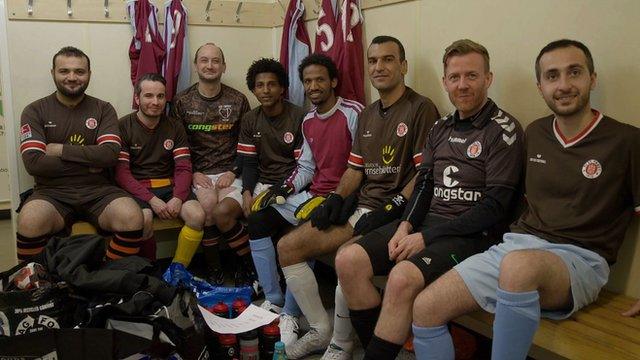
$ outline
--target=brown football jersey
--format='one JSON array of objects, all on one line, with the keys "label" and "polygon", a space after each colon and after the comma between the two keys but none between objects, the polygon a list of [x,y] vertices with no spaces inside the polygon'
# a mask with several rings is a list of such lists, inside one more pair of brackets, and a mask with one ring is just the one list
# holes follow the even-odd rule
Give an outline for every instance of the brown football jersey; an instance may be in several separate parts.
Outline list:
[{"label": "brown football jersey", "polygon": [[193,168],[194,172],[201,172],[207,174],[216,174],[233,169],[242,117],[251,109],[248,100],[241,92],[223,84],[219,94],[212,98],[206,98],[199,93],[196,83],[181,93],[177,95],[171,111],[172,117],[183,123],[190,144]]},{"label": "brown football jersey", "polygon": [[237,149],[238,153],[248,156],[257,156],[259,176],[258,181],[264,184],[274,184],[290,174],[296,165],[296,160],[299,155],[302,141],[301,128],[301,121],[305,114],[302,108],[284,100],[282,113],[273,118],[266,116],[262,110],[261,105],[244,115]]},{"label": "brown football jersey", "polygon": [[358,206],[374,209],[381,205],[385,200],[400,192],[416,173],[416,168],[422,161],[422,152],[428,132],[436,120],[440,117],[437,109],[431,100],[419,94],[407,87],[403,95],[393,105],[386,109],[382,109],[382,104],[379,100],[366,107],[359,116],[356,134],[348,163],[351,168],[363,171],[364,177],[358,198]]},{"label": "brown football jersey", "polygon": [[500,109],[490,98],[481,111],[472,118],[470,129],[461,131],[456,130],[454,125],[458,112],[438,121],[430,131],[425,149],[423,167],[432,169],[434,181],[433,195],[429,212],[449,218],[457,217],[471,208],[482,198],[487,187],[500,186],[516,190],[519,188],[522,171],[522,163],[524,151],[524,138],[521,126],[513,116]]},{"label": "brown football jersey", "polygon": [[[28,105],[24,110],[21,117],[20,140],[20,150],[26,170],[34,176],[36,187],[110,184],[111,182],[107,169],[115,165],[120,147],[120,139],[116,112],[111,104],[86,94],[82,101],[73,108],[68,107],[57,100],[55,92]],[[47,144],[52,143],[63,144],[62,156],[58,157],[46,155]]]},{"label": "brown football jersey", "polygon": [[525,191],[528,207],[512,229],[516,232],[532,234],[551,242],[572,244],[597,252],[612,264],[615,260],[626,230],[633,213],[640,214],[640,130],[632,125],[621,123],[594,111],[594,120],[585,130],[572,139],[565,139],[552,116],[534,121],[526,130],[527,156]]},{"label": "brown football jersey", "polygon": [[128,161],[131,173],[136,180],[167,178],[172,179],[174,175],[174,168],[175,160],[190,157],[189,148],[184,129],[180,123],[163,115],[156,128],[152,129],[145,126],[137,117],[137,111],[119,119],[119,124],[122,141],[122,148],[119,156],[120,160]]}]

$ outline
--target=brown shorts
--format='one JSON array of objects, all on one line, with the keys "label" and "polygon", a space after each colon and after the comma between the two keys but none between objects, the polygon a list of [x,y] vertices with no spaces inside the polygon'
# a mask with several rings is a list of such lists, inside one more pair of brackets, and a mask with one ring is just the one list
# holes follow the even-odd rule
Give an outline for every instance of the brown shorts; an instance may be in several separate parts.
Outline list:
[{"label": "brown shorts", "polygon": [[99,228],[98,218],[104,210],[113,200],[123,197],[131,197],[127,192],[115,185],[88,185],[69,187],[38,187],[34,189],[33,194],[26,199],[23,205],[33,200],[43,200],[52,204],[63,218],[67,227],[69,227],[77,220],[84,220]]}]

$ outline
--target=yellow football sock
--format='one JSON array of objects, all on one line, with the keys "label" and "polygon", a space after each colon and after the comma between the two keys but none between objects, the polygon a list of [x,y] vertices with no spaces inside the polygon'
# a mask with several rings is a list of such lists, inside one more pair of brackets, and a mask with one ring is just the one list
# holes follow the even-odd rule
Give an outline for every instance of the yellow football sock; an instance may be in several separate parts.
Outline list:
[{"label": "yellow football sock", "polygon": [[200,230],[195,230],[186,225],[184,225],[181,230],[178,237],[178,243],[176,251],[172,262],[182,263],[186,268],[189,265],[202,239],[204,231]]}]

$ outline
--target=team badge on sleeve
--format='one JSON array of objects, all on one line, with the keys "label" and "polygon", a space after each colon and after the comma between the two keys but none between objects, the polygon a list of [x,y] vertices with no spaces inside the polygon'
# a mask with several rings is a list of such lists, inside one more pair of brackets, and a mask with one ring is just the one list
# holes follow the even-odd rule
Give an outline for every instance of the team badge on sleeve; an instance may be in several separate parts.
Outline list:
[{"label": "team badge on sleeve", "polygon": [[408,126],[403,122],[402,122],[397,125],[396,133],[398,137],[403,137],[407,134],[408,130]]},{"label": "team badge on sleeve", "polygon": [[482,146],[480,142],[478,141],[474,141],[467,149],[467,156],[470,158],[476,158],[481,154],[482,150]]},{"label": "team badge on sleeve", "polygon": [[294,135],[290,132],[285,132],[283,138],[283,139],[286,144],[290,144],[292,143],[294,139]]},{"label": "team badge on sleeve", "polygon": [[602,167],[600,163],[596,160],[595,159],[591,159],[586,162],[582,167],[582,173],[586,178],[590,179],[594,179],[598,177],[602,172]]},{"label": "team badge on sleeve", "polygon": [[86,127],[91,130],[92,130],[96,129],[97,125],[97,120],[94,118],[88,118],[85,122]]},{"label": "team badge on sleeve", "polygon": [[166,150],[172,150],[174,146],[174,144],[173,140],[170,139],[166,139],[163,144],[163,145]]},{"label": "team badge on sleeve", "polygon": [[32,137],[32,132],[31,128],[29,124],[25,124],[21,126],[20,131],[20,140],[23,141]]}]

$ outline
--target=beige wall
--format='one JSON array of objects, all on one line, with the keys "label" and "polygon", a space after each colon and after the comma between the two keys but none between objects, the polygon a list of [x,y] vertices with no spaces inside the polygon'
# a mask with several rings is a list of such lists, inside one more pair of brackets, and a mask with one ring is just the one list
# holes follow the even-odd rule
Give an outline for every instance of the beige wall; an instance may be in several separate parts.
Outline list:
[{"label": "beige wall", "polygon": [[[489,94],[497,103],[518,118],[524,127],[538,117],[547,114],[548,110],[537,92],[533,64],[538,51],[548,42],[565,37],[578,39],[586,43],[592,51],[598,76],[598,84],[592,95],[592,105],[618,120],[640,126],[640,92],[636,86],[640,81],[640,68],[637,61],[640,57],[640,42],[633,37],[640,32],[640,2],[633,0],[600,1],[596,0],[542,0],[538,1],[484,0],[418,0],[365,10],[365,44],[377,35],[392,35],[400,39],[405,47],[409,64],[409,72],[406,78],[407,84],[434,101],[443,114],[453,110],[441,85],[442,69],[441,59],[444,48],[458,38],[469,38],[484,44],[490,52],[494,81]],[[619,255],[619,262],[613,267],[609,288],[640,298],[640,279],[628,275],[640,273],[639,219],[634,220]],[[370,100],[377,100],[374,88],[368,86],[366,90]],[[307,26],[313,43],[315,22],[308,22]],[[275,36],[280,37],[283,29],[277,28]]]},{"label": "beige wall", "polygon": [[[495,101],[517,117],[525,126],[537,117],[546,114],[547,110],[536,89],[532,63],[540,48],[550,41],[563,37],[575,38],[584,41],[593,51],[599,83],[592,97],[593,106],[622,121],[640,126],[640,93],[635,85],[640,83],[640,67],[636,64],[640,56],[640,42],[634,38],[640,33],[640,3],[636,0],[542,0],[538,1],[484,0],[417,0],[365,10],[365,42],[380,34],[394,35],[402,40],[406,47],[409,70],[406,82],[416,90],[432,98],[443,113],[453,110],[439,81],[442,75],[441,55],[444,47],[456,39],[466,37],[484,44],[491,53],[494,83],[489,94]],[[93,76],[89,93],[112,102],[121,116],[129,111],[131,88],[129,84],[127,51],[131,34],[127,24],[95,24],[10,21],[9,25],[10,53],[14,107],[14,119],[18,119],[22,108],[31,101],[52,92],[54,88],[48,72],[51,55],[63,45],[73,44],[87,51],[93,62]],[[258,57],[279,54],[279,44],[282,28],[262,29],[194,26],[190,28],[192,52],[193,47],[206,41],[215,41],[222,45],[228,60],[227,82],[246,93],[255,106],[255,102],[243,85],[244,72],[252,60]],[[618,264],[614,266],[610,288],[640,297],[640,282],[626,274],[640,274],[640,230],[636,218],[623,245]],[[367,94],[375,101],[375,91],[367,86]],[[308,28],[313,41],[314,23],[309,21]],[[27,184],[30,180],[21,173],[21,184]]]}]

